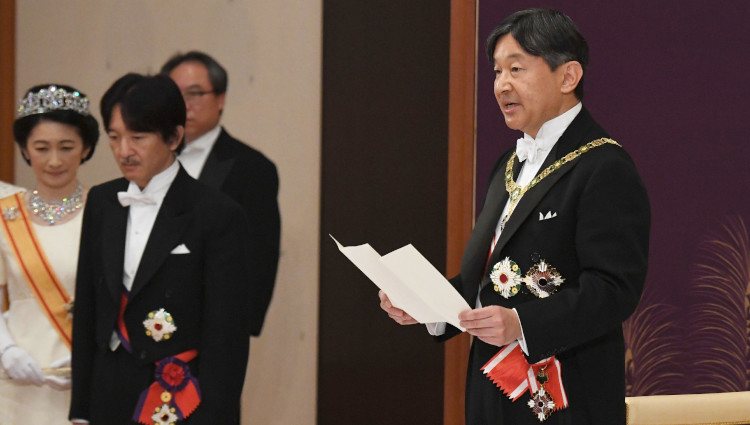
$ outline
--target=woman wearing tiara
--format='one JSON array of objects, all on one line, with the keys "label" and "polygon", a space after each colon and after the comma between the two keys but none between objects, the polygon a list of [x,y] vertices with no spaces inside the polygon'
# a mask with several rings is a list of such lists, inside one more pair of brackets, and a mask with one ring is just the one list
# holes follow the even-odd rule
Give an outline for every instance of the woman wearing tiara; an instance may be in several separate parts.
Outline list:
[{"label": "woman wearing tiara", "polygon": [[44,85],[32,87],[19,102],[14,128],[14,136],[24,158],[34,172],[36,183],[35,190],[13,194],[0,199],[0,295],[2,305],[7,303],[8,309],[0,318],[0,424],[68,424],[71,327],[71,311],[83,209],[86,193],[77,176],[78,167],[92,156],[99,134],[97,121],[90,115],[87,97],[72,87],[59,85]]}]

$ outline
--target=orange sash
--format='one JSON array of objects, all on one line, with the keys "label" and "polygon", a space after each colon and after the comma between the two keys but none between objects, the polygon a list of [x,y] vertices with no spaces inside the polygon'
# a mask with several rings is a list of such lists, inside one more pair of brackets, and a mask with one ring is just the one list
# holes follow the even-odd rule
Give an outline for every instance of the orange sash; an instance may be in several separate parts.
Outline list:
[{"label": "orange sash", "polygon": [[21,198],[21,193],[0,199],[0,209],[3,213],[2,227],[20,268],[29,286],[51,324],[58,333],[67,347],[71,348],[72,334],[72,320],[69,314],[69,307],[72,299],[60,282],[50,265],[40,245],[32,228],[25,205]]}]

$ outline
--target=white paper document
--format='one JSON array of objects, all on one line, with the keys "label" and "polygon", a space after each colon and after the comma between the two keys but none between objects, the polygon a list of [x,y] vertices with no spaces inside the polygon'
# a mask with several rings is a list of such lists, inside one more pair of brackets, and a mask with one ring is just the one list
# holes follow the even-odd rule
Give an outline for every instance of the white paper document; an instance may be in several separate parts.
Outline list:
[{"label": "white paper document", "polygon": [[446,322],[464,331],[459,325],[458,313],[471,309],[463,298],[433,265],[410,244],[396,250],[384,256],[380,256],[369,244],[346,247],[342,245],[330,234],[340,251],[382,290],[386,293],[394,306],[405,311],[416,320],[421,323]]}]

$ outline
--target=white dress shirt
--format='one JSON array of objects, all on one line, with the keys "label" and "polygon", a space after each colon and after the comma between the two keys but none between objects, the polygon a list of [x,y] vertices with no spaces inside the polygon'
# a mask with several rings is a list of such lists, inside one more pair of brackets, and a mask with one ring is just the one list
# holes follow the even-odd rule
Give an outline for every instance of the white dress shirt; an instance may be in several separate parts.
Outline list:
[{"label": "white dress shirt", "polygon": [[[521,186],[525,186],[530,183],[533,177],[537,175],[541,167],[552,148],[575,118],[582,109],[582,104],[579,102],[572,108],[560,115],[544,123],[538,132],[535,139],[529,135],[524,133],[524,138],[535,141],[539,149],[539,151],[534,159],[533,163],[528,160],[522,162],[522,167],[517,178],[516,183]],[[491,249],[494,249],[494,245],[499,238],[502,231],[503,218],[508,212],[510,205],[510,198],[509,198],[498,221],[492,243]],[[429,334],[436,336],[445,334],[446,323],[444,322],[426,324]],[[528,355],[528,351],[523,333],[522,324],[521,325],[521,336],[518,340],[523,351]],[[475,307],[482,308],[478,292]],[[505,169],[498,171],[504,173]],[[517,313],[514,308],[513,311]]]},{"label": "white dress shirt", "polygon": [[[170,166],[152,178],[143,190],[139,189],[138,185],[131,181],[126,192],[130,194],[141,194],[149,196],[154,202],[153,204],[133,203],[129,207],[126,235],[123,271],[123,285],[129,291],[131,290],[145,247],[166,193],[177,175],[179,168],[179,162],[175,160]],[[114,331],[110,340],[110,347],[113,351],[119,346],[120,340]]]},{"label": "white dress shirt", "polygon": [[186,145],[178,157],[180,162],[191,177],[197,179],[206,163],[208,155],[216,142],[221,131],[221,126],[218,125]]}]

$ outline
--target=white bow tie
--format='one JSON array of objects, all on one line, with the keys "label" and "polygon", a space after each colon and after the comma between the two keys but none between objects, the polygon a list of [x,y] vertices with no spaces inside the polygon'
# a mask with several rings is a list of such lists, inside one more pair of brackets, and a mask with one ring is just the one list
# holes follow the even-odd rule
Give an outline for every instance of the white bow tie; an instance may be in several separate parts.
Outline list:
[{"label": "white bow tie", "polygon": [[122,191],[117,193],[118,199],[120,203],[123,207],[127,207],[134,204],[139,205],[154,205],[158,202],[150,196],[146,194],[138,193],[131,193]]},{"label": "white bow tie", "polygon": [[546,149],[546,143],[531,139],[524,138],[517,139],[516,154],[520,162],[522,162],[528,159],[530,164],[534,164],[542,158],[542,151]]}]

